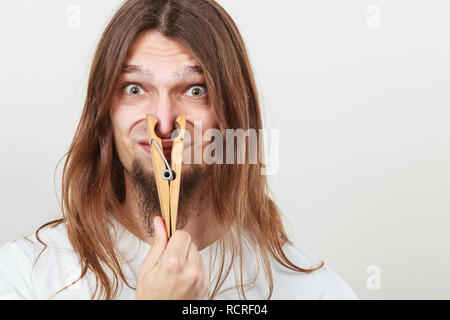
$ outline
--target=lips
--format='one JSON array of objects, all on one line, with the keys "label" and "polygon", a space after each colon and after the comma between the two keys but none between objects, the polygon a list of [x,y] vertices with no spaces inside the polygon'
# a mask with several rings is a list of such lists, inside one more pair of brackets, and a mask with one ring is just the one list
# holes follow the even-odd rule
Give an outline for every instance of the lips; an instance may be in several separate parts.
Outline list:
[{"label": "lips", "polygon": [[[169,140],[162,140],[162,145],[163,149],[162,150],[164,155],[168,161],[170,160],[172,149],[173,141]],[[138,142],[141,146],[147,153],[151,153],[151,149],[148,141],[140,141]]]}]

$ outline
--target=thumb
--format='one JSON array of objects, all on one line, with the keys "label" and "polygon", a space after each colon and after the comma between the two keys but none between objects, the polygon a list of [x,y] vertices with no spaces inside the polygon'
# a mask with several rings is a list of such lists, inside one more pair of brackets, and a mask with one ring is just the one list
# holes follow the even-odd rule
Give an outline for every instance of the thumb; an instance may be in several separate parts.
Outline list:
[{"label": "thumb", "polygon": [[154,226],[155,234],[153,238],[153,243],[147,255],[142,264],[142,269],[149,270],[153,268],[158,262],[166,247],[168,240],[166,229],[165,221],[159,216],[154,217]]}]

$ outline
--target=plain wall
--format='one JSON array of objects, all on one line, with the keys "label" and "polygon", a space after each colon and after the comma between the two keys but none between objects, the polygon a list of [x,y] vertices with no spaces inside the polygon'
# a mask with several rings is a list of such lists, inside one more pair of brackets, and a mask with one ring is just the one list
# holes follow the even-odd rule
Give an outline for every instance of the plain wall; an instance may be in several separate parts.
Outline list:
[{"label": "plain wall", "polygon": [[[419,1],[406,0],[354,1],[314,0],[304,1],[220,0],[236,22],[246,42],[261,95],[267,127],[280,130],[278,173],[269,177],[274,197],[283,212],[289,236],[303,249],[328,263],[354,290],[361,299],[450,299],[450,125],[450,18],[450,2],[445,0]],[[30,233],[43,223],[59,217],[61,163],[53,180],[56,166],[68,149],[81,114],[92,55],[106,23],[121,2],[116,0],[44,0],[17,0],[0,2],[0,105],[0,178],[0,244]],[[374,264],[379,271],[380,289],[374,289],[366,282],[375,276],[370,269]],[[78,10],[80,14],[80,26],[71,18]]]}]

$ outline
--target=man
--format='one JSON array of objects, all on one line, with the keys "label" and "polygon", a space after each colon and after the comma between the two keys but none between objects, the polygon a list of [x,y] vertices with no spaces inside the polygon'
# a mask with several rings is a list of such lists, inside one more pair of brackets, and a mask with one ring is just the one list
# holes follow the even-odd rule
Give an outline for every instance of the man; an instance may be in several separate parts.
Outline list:
[{"label": "man", "polygon": [[[229,129],[258,130],[262,128],[258,96],[243,40],[229,15],[214,0],[129,0],[124,3],[109,23],[99,43],[90,74],[87,96],[82,116],[64,166],[62,192],[62,219],[45,224],[31,237],[8,243],[0,249],[0,298],[43,299],[240,299],[244,298],[257,299],[355,299],[355,295],[345,282],[326,265],[292,245],[285,234],[279,210],[268,195],[266,177],[261,174],[262,164],[185,161],[199,151],[203,156],[211,141],[202,139],[185,143],[177,225],[177,230],[169,240],[161,216],[145,120],[148,113],[158,118],[156,133],[163,141],[163,154],[170,163],[175,118],[186,113],[186,130],[192,137],[214,129],[224,134]],[[215,148],[214,158],[219,160],[231,142],[226,140],[221,148]],[[233,153],[243,150],[250,154],[249,142],[232,149]]]}]

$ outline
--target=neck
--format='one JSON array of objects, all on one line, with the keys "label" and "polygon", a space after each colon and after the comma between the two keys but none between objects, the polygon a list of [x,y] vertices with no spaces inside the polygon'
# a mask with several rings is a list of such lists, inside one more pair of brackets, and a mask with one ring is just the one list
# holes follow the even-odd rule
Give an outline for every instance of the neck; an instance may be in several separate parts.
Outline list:
[{"label": "neck", "polygon": [[[202,199],[202,203],[208,203],[209,205],[198,209],[200,210],[197,214],[190,217],[184,227],[180,229],[187,232],[191,235],[191,239],[195,244],[199,250],[206,248],[222,236],[224,232],[221,229],[216,219],[216,213],[212,205],[213,201],[210,197],[209,199]],[[130,217],[135,228],[128,230],[140,239],[152,245],[154,241],[153,237],[149,235],[140,219],[139,212],[139,207],[137,202],[132,196],[132,192],[128,192],[131,188],[131,182],[129,176],[125,173],[126,197],[124,205],[124,213]],[[160,215],[160,211],[154,214],[156,215]]]}]

